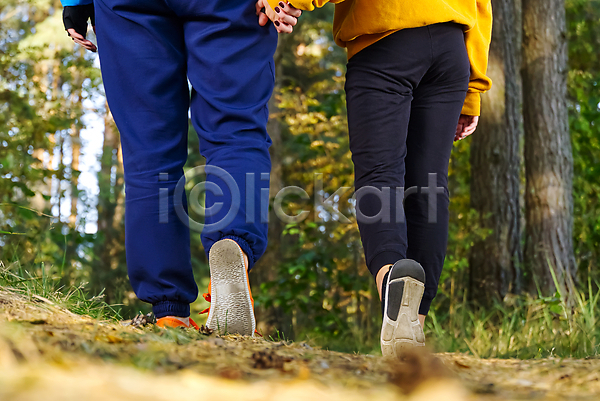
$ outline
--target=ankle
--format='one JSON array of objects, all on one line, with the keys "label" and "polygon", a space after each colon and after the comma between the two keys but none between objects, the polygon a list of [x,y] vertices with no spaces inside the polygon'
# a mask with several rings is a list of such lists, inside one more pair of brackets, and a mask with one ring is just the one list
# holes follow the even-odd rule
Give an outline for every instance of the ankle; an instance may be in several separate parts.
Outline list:
[{"label": "ankle", "polygon": [[389,272],[392,266],[392,264],[387,264],[389,265],[384,265],[379,271],[376,276],[376,282],[377,288],[379,295],[380,301],[382,298],[382,293],[383,283],[385,275]]}]

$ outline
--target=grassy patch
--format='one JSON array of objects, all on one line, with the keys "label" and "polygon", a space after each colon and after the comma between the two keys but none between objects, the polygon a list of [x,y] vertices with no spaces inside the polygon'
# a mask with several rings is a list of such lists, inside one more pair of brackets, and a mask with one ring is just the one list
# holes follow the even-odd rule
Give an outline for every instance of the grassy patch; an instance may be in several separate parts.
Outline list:
[{"label": "grassy patch", "polygon": [[[553,297],[510,296],[486,309],[478,309],[464,299],[460,302],[453,302],[451,306],[444,310],[440,308],[431,310],[426,320],[425,329],[427,344],[437,352],[465,352],[481,358],[517,358],[524,359],[554,357],[565,358],[579,358],[596,357],[600,355],[600,324],[596,311],[600,311],[600,293],[594,290],[597,286],[589,282],[585,292],[572,290],[568,298],[557,292]],[[369,333],[353,330],[335,338],[328,337],[324,332],[303,334],[295,338],[321,347],[337,351],[379,354],[379,332]]]},{"label": "grassy patch", "polygon": [[0,260],[0,286],[12,292],[25,296],[29,299],[34,299],[59,306],[75,314],[87,316],[100,320],[118,320],[122,318],[116,305],[109,305],[103,301],[103,293],[91,297],[85,290],[85,282],[77,287],[66,288],[60,284],[61,277],[50,269],[46,269],[42,262],[38,273],[33,273],[25,269],[19,263],[14,263],[8,268]]},{"label": "grassy patch", "polygon": [[581,358],[598,356],[600,351],[600,330],[596,313],[600,306],[599,292],[594,292],[595,287],[589,281],[586,293],[572,289],[568,300],[565,295],[558,292],[552,297],[537,297],[525,296],[508,298],[501,302],[497,302],[488,310],[476,310],[465,302],[453,306],[451,313],[431,312],[426,323],[426,335],[437,350],[469,352],[482,358],[497,357],[501,358],[514,357],[523,359],[555,356],[564,358],[569,357]]},{"label": "grassy patch", "polygon": [[[596,357],[600,355],[600,328],[596,312],[600,307],[600,294],[594,289],[598,287],[589,282],[586,291],[572,290],[568,298],[559,292],[552,297],[511,296],[487,309],[476,309],[465,300],[453,303],[449,311],[432,310],[427,318],[425,330],[428,343],[437,352],[466,352],[481,358],[519,358],[523,359],[553,357],[574,358]],[[122,318],[117,308],[104,302],[102,294],[90,296],[82,285],[68,289],[59,285],[60,277],[55,273],[47,271],[42,264],[35,275],[16,264],[6,267],[0,263],[0,286],[33,300],[54,304],[78,315],[88,316],[100,320],[118,320]],[[295,340],[336,351],[379,354],[379,333],[367,333],[355,330],[333,339],[323,332],[300,334]],[[289,340],[279,331],[269,340],[276,341]]]}]

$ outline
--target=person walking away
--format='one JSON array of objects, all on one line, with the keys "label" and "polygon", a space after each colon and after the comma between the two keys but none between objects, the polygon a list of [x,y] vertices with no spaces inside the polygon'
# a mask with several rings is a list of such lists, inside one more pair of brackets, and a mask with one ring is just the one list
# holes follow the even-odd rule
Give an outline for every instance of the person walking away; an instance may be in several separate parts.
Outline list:
[{"label": "person walking away", "polygon": [[[201,237],[210,265],[211,283],[207,297],[212,301],[206,326],[217,331],[252,335],[255,330],[253,303],[247,273],[263,254],[267,244],[267,224],[261,221],[260,196],[262,187],[267,188],[271,163],[268,150],[271,142],[266,130],[268,115],[267,104],[274,87],[273,56],[277,42],[276,28],[258,26],[254,2],[246,0],[94,0],[63,0],[65,27],[72,39],[89,50],[99,52],[103,81],[108,103],[121,136],[126,191],[125,242],[129,278],[136,295],[143,301],[151,304],[159,327],[197,327],[190,317],[190,304],[196,300],[198,293],[191,266],[189,222],[185,197],[181,197],[185,181],[183,170],[187,155],[188,111],[200,141],[200,151],[206,158],[206,216]],[[277,30],[289,31],[296,22],[295,16],[281,16]],[[98,47],[86,39],[88,17],[96,30]]]},{"label": "person walking away", "polygon": [[[382,302],[383,321],[380,340],[383,356],[398,356],[407,348],[424,345],[423,323],[437,291],[447,245],[449,215],[448,168],[453,141],[463,139],[474,132],[480,115],[480,94],[491,88],[491,81],[486,75],[492,23],[491,0],[331,0],[336,3],[333,27],[335,42],[348,51],[346,90],[350,144],[355,171],[357,218],[367,266],[375,279]],[[326,4],[328,0],[290,0],[290,6],[309,11]],[[287,5],[274,0],[259,0],[257,4],[281,13]]]}]

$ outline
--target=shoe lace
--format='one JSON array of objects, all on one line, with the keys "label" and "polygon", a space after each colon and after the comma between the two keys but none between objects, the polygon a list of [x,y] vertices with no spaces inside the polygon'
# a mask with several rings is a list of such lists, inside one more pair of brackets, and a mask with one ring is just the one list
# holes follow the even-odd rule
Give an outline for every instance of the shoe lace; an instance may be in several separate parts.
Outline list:
[{"label": "shoe lace", "polygon": [[191,325],[194,329],[199,330],[200,330],[200,328],[194,321],[191,317],[189,319],[190,327]]},{"label": "shoe lace", "polygon": [[[209,303],[211,302],[211,281],[209,280],[208,288],[208,292],[202,294],[203,298]],[[199,314],[205,314],[209,312],[210,308],[211,307],[208,307],[200,312]]]}]

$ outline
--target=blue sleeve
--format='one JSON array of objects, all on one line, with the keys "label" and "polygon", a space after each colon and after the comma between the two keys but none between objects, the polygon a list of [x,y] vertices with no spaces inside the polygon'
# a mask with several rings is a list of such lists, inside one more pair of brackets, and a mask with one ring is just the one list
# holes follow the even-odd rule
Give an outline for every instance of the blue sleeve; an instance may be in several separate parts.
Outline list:
[{"label": "blue sleeve", "polygon": [[63,7],[70,6],[86,5],[94,3],[93,2],[93,0],[61,0]]}]

